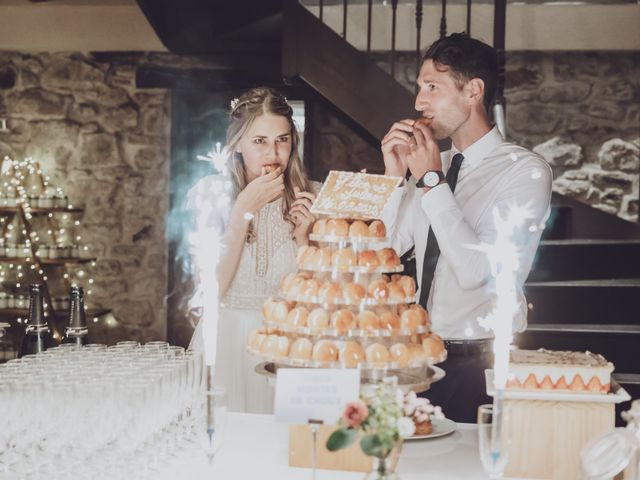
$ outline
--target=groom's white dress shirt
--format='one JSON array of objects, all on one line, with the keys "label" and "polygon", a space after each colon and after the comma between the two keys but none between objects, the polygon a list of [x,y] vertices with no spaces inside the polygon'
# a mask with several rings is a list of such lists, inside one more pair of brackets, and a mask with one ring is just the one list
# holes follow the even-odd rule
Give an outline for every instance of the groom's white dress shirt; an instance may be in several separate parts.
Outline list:
[{"label": "groom's white dress shirt", "polygon": [[[487,254],[471,247],[495,242],[497,233],[494,210],[504,217],[509,210],[517,209],[525,211],[522,225],[513,236],[519,250],[519,266],[515,288],[519,309],[513,320],[513,332],[525,330],[527,307],[522,287],[532,265],[545,222],[549,216],[552,178],[551,168],[542,157],[521,147],[504,141],[496,127],[462,152],[452,149],[441,154],[444,173],[448,171],[453,154],[460,153],[464,155],[454,195],[446,182],[426,192],[415,187],[416,179],[412,178],[393,193],[383,215],[391,245],[402,255],[415,245],[418,284],[420,284],[429,226],[433,228],[441,251],[427,305],[434,332],[446,339],[474,339],[491,337],[491,333],[479,325],[478,320],[484,318],[494,309],[495,297],[493,278]],[[420,298],[419,290],[415,299]]]}]

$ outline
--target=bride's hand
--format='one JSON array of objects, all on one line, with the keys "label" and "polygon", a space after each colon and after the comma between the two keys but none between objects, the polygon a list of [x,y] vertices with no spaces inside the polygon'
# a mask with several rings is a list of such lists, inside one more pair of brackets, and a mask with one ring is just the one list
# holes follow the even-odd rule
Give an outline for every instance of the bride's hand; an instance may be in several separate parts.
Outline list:
[{"label": "bride's hand", "polygon": [[294,187],[296,199],[293,203],[289,211],[289,213],[295,225],[293,237],[297,244],[299,246],[308,244],[308,234],[315,219],[315,218],[310,212],[312,205],[316,198],[314,194],[309,192],[301,191],[298,187]]},{"label": "bride's hand", "polygon": [[248,213],[253,214],[267,204],[274,200],[281,195],[284,189],[284,177],[282,174],[282,169],[279,167],[271,173],[265,174],[263,169],[263,175],[250,182],[239,194],[236,201],[236,205],[243,214]]}]

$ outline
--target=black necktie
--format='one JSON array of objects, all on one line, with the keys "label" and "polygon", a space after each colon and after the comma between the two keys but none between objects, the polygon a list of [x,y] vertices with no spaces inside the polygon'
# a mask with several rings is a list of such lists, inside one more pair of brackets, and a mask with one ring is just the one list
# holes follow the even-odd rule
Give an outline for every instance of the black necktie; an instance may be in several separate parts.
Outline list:
[{"label": "black necktie", "polygon": [[[430,225],[424,259],[422,274],[421,291],[419,304],[426,308],[430,290],[434,276],[435,270],[440,252],[439,246],[433,230]],[[462,154],[458,153],[453,156],[451,165],[447,173],[446,178],[447,182],[450,187],[452,192],[455,192],[460,167],[464,158]]]}]

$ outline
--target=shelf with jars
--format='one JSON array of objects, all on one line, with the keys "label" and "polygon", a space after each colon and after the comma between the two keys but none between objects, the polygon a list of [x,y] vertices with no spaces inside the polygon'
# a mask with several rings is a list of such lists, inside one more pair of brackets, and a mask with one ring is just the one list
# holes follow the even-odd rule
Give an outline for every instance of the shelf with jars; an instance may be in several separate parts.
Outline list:
[{"label": "shelf with jars", "polygon": [[363,383],[374,383],[384,376],[395,374],[402,389],[425,390],[444,373],[435,365],[447,359],[443,340],[431,332],[428,312],[415,302],[416,286],[413,277],[402,275],[403,267],[395,250],[386,246],[386,229],[381,220],[333,218],[321,218],[315,222],[308,246],[300,247],[297,257],[298,271],[287,275],[282,281],[277,295],[268,299],[263,306],[263,326],[251,332],[246,349],[264,361],[255,369],[264,375],[273,376],[278,367],[335,368],[360,368]]},{"label": "shelf with jars", "polygon": [[[0,319],[14,321],[20,324],[26,321],[28,310],[28,289],[30,284],[41,284],[44,303],[44,315],[55,339],[59,341],[62,337],[62,330],[69,308],[68,293],[72,285],[85,284],[87,295],[91,296],[93,280],[82,265],[95,266],[96,258],[89,255],[89,247],[81,244],[82,238],[78,231],[83,209],[71,204],[61,188],[51,185],[49,177],[44,174],[38,162],[31,158],[16,162],[6,157],[1,162],[0,190]],[[104,308],[85,308],[87,316],[95,321],[111,310]]]}]

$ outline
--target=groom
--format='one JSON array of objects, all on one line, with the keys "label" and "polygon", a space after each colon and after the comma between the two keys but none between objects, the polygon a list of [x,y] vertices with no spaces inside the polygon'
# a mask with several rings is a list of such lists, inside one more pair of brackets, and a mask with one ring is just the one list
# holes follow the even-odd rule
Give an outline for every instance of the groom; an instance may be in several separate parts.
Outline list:
[{"label": "groom", "polygon": [[[429,311],[433,331],[443,338],[448,352],[448,359],[440,365],[446,372],[444,379],[432,385],[426,396],[450,418],[456,421],[476,423],[477,405],[491,401],[486,395],[484,369],[493,367],[492,334],[478,322],[492,312],[495,305],[495,294],[489,262],[485,253],[470,247],[493,243],[496,238],[495,211],[504,217],[509,210],[515,208],[526,210],[521,227],[513,237],[519,249],[519,268],[515,288],[519,309],[513,320],[513,332],[526,329],[527,304],[523,292],[523,284],[530,270],[550,207],[552,172],[546,161],[528,150],[505,141],[488,116],[497,82],[498,63],[496,51],[492,47],[465,34],[453,34],[434,42],[426,52],[417,80],[419,90],[414,104],[421,118],[400,120],[394,123],[381,143],[386,175],[403,176],[410,172],[411,178],[393,194],[384,217],[393,247],[401,254],[415,246],[420,302]],[[452,149],[440,153],[437,140],[451,138]]]}]

